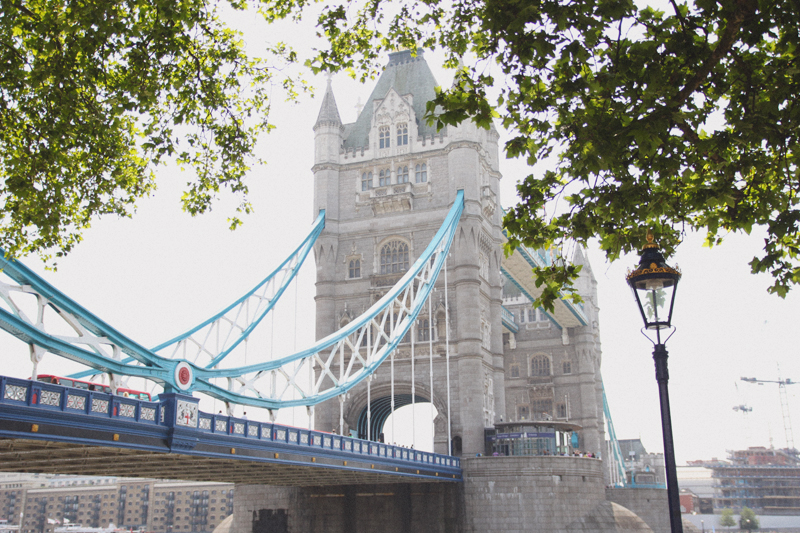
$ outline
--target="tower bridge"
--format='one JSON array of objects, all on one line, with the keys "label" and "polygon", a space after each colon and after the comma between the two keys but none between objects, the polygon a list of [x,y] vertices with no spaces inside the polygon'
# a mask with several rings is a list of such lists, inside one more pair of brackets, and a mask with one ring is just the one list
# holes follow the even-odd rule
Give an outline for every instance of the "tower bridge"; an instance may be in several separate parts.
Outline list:
[{"label": "tower bridge", "polygon": [[[549,313],[531,306],[538,294],[530,269],[553,261],[550,253],[521,248],[508,258],[502,253],[498,132],[467,123],[435,131],[423,118],[426,103],[434,97],[436,83],[421,53],[394,52],[355,123],[342,123],[330,80],[314,128],[315,141],[313,226],[307,238],[271,274],[219,313],[151,350],[123,335],[15,260],[2,261],[6,281],[0,284],[0,327],[30,346],[34,379],[0,377],[0,470],[130,475],[236,482],[233,532],[250,533],[259,529],[257,516],[278,513],[288,517],[287,531],[616,531],[667,531],[666,497],[657,492],[647,496],[606,495],[607,476],[601,458],[605,449],[597,292],[591,267],[579,248],[572,261],[583,266],[576,287],[584,303],[559,300]],[[239,356],[311,254],[316,264],[316,341],[310,348],[245,365]],[[379,443],[389,416],[402,405],[431,403],[434,453]],[[111,391],[83,390],[35,380],[42,360],[58,355],[87,367],[74,377],[104,376]],[[546,431],[501,435],[525,441],[512,456],[491,456],[497,427],[548,427],[570,428],[572,439]],[[148,401],[116,394],[129,376],[155,383],[159,396]],[[278,410],[306,406],[314,429],[287,427],[274,421]],[[252,421],[231,416],[235,405],[265,408],[271,421]],[[227,414],[202,412],[200,395],[226,403]],[[578,449],[595,457],[571,456]]]}]

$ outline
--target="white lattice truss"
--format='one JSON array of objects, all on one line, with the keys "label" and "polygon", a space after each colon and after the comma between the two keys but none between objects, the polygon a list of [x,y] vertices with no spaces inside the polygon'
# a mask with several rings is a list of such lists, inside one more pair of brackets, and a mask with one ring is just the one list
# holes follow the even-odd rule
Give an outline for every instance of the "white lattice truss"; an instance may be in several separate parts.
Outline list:
[{"label": "white lattice truss", "polygon": [[[149,350],[110,327],[15,260],[2,260],[3,272],[12,282],[0,282],[0,327],[29,344],[34,365],[48,352],[82,363],[90,367],[83,375],[103,373],[148,379],[170,390],[199,392],[227,402],[276,409],[298,405],[310,406],[344,393],[374,372],[408,333],[432,290],[448,252],[463,208],[463,194],[460,190],[454,205],[433,240],[402,279],[365,313],[346,326],[307,349],[292,355],[252,365],[222,368],[225,358],[244,343],[253,330],[271,310],[297,272],[324,225],[323,212],[306,240],[278,269],[248,293],[221,312],[184,334]],[[70,334],[62,334],[65,323]],[[25,306],[19,298],[29,300]]]}]

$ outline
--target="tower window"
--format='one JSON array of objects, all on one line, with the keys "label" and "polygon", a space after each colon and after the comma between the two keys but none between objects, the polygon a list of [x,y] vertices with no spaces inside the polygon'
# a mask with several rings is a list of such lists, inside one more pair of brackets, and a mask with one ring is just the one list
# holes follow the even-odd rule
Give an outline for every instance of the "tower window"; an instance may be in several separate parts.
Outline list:
[{"label": "tower window", "polygon": [[569,361],[564,361],[563,364],[563,374],[571,374],[571,362]]},{"label": "tower window", "polygon": [[397,182],[398,184],[403,183],[407,183],[409,180],[408,167],[406,166],[402,166],[404,167],[399,167],[397,173]]},{"label": "tower window", "polygon": [[349,279],[355,279],[361,277],[361,270],[360,259],[353,259],[349,261],[348,276]]},{"label": "tower window", "polygon": [[417,339],[419,341],[430,341],[430,324],[429,319],[418,319],[417,324],[418,324]]},{"label": "tower window", "polygon": [[424,163],[415,165],[415,183],[422,183],[427,182],[427,167],[426,163]]},{"label": "tower window", "polygon": [[390,148],[390,128],[387,126],[383,126],[379,128],[379,149]]},{"label": "tower window", "polygon": [[388,186],[391,182],[391,171],[388,169],[379,171],[379,187]]},{"label": "tower window", "polygon": [[407,271],[409,264],[409,260],[408,245],[401,241],[391,241],[383,246],[380,251],[380,274],[388,274]]},{"label": "tower window", "polygon": [[398,124],[397,127],[397,146],[408,145],[408,131],[407,124]]},{"label": "tower window", "polygon": [[552,411],[553,407],[552,403],[552,399],[537,399],[533,400],[532,404],[534,419],[547,419],[552,417]]},{"label": "tower window", "polygon": [[546,376],[550,376],[550,361],[548,357],[544,355],[534,356],[531,360],[531,376],[537,377]]},{"label": "tower window", "polygon": [[373,179],[372,172],[366,172],[362,173],[361,182],[361,191],[367,191],[373,188]]}]

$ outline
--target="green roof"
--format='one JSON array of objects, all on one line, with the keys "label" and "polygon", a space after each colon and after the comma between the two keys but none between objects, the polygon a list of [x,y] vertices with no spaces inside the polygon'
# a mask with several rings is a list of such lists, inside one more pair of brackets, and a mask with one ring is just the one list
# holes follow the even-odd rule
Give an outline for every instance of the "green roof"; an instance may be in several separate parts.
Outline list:
[{"label": "green roof", "polygon": [[[437,133],[435,126],[428,126],[423,119],[427,102],[433,100],[435,96],[436,81],[423,56],[423,51],[419,48],[414,57],[411,50],[406,50],[389,54],[389,61],[358,118],[355,123],[345,125],[344,148],[354,148],[369,147],[369,133],[372,125],[373,101],[384,99],[392,88],[400,95],[404,96],[409,94],[413,95],[413,106],[419,135],[431,135]],[[443,129],[441,133],[447,133]]]}]

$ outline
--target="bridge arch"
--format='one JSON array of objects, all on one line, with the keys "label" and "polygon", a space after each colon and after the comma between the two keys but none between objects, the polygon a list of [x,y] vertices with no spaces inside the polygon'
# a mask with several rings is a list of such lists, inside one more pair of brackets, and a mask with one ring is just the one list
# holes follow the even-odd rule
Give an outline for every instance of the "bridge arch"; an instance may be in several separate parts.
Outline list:
[{"label": "bridge arch", "polygon": [[[380,440],[380,435],[384,433],[384,426],[389,417],[392,413],[391,400],[391,394],[374,399],[370,403],[370,416],[368,417],[367,406],[363,407],[358,417],[357,424],[357,437],[365,440],[369,434],[373,440]],[[395,394],[394,399],[394,404],[395,412],[401,408],[412,404],[412,395],[410,394]],[[414,403],[429,403],[429,400],[417,394],[414,399]],[[368,425],[371,427],[368,433]]]},{"label": "bridge arch", "polygon": [[[384,428],[385,423],[391,414],[391,400],[392,392],[390,383],[384,382],[372,385],[369,395],[365,387],[348,399],[345,407],[344,418],[347,427],[357,432],[358,438],[366,439],[368,424],[370,428],[369,434],[372,440],[377,440]],[[446,399],[438,394],[436,389],[433,396],[433,405],[438,414],[434,417],[434,443],[441,440],[447,442],[447,410]],[[395,411],[412,403],[412,396],[411,383],[404,381],[395,381],[394,389],[395,405]],[[414,403],[430,403],[431,394],[429,384],[424,384],[415,383]],[[367,423],[367,411],[368,395],[370,407],[370,421]]]}]

